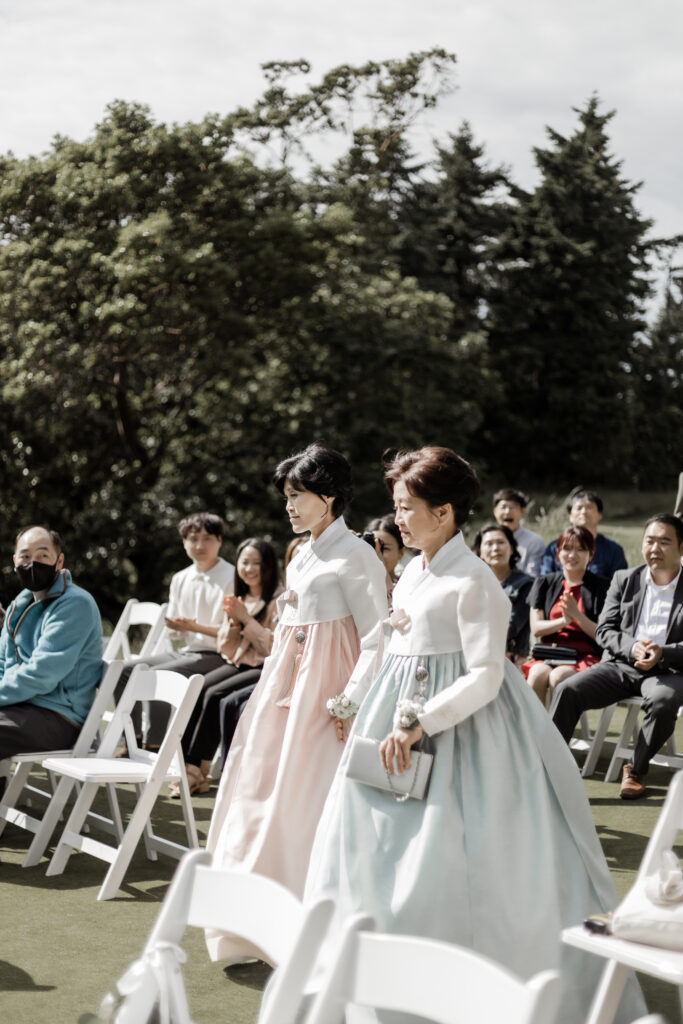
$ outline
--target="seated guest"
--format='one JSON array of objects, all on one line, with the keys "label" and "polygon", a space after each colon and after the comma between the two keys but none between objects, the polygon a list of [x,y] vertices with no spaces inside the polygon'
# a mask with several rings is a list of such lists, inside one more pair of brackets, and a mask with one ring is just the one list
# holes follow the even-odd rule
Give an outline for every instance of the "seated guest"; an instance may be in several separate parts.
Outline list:
[{"label": "seated guest", "polygon": [[553,720],[568,743],[583,710],[601,708],[629,697],[643,697],[645,716],[637,740],[632,764],[624,765],[620,794],[626,800],[643,796],[650,760],[673,733],[679,708],[683,703],[683,574],[681,570],[683,551],[683,523],[677,516],[661,513],[647,521],[641,548],[646,565],[616,573],[609,589],[596,634],[597,642],[604,648],[601,663],[567,680],[557,689],[551,709]]},{"label": "seated guest", "polygon": [[563,680],[598,662],[600,650],[595,640],[598,617],[603,606],[609,582],[594,574],[586,571],[594,550],[594,536],[584,526],[570,526],[561,533],[557,541],[557,550],[562,570],[539,577],[535,580],[529,596],[531,632],[534,642],[543,641],[573,649],[573,660],[564,664],[556,664],[561,656],[559,651],[556,658],[542,659],[533,657],[522,666],[529,683],[544,704],[549,690],[553,690]]},{"label": "seated guest", "polygon": [[[566,505],[571,525],[584,527],[591,532],[595,542],[594,554],[588,566],[588,571],[603,577],[609,582],[616,571],[628,568],[623,547],[598,532],[598,525],[602,517],[603,509],[602,499],[594,492],[581,490],[573,494]],[[542,560],[541,573],[545,574],[560,570],[556,552],[557,540],[550,543],[546,549]]]},{"label": "seated guest", "polygon": [[474,539],[473,550],[491,568],[510,600],[512,605],[506,644],[506,655],[518,665],[528,656],[529,644],[529,608],[527,600],[534,578],[518,569],[519,555],[515,538],[512,532],[508,527],[490,523],[479,530]]},{"label": "seated guest", "polygon": [[55,531],[31,525],[18,534],[13,558],[16,573],[23,588],[8,609],[0,638],[0,760],[21,753],[72,747],[91,706],[102,671],[102,628],[99,612],[91,595],[73,583],[70,572],[64,568],[65,558],[60,537]]},{"label": "seated guest", "polygon": [[541,563],[546,547],[545,542],[540,535],[520,525],[529,500],[521,491],[511,488],[504,488],[496,492],[493,499],[493,514],[498,524],[507,528],[513,533],[519,554],[518,570],[533,576],[539,575]]},{"label": "seated guest", "polygon": [[[224,526],[222,519],[214,514],[202,512],[189,515],[179,523],[178,528],[185,552],[192,564],[171,578],[166,624],[172,638],[182,637],[186,643],[176,653],[168,652],[144,660],[148,665],[177,672],[188,677],[196,673],[204,675],[211,673],[228,674],[229,670],[216,647],[216,639],[223,616],[223,597],[233,589],[234,566],[219,556],[222,543]],[[169,713],[168,705],[155,701],[150,703],[150,718],[145,745],[147,749],[158,750],[165,731]],[[116,690],[116,698],[123,692],[133,666],[129,665],[123,672]],[[136,730],[140,731],[140,711],[136,706],[133,714]]]},{"label": "seated guest", "polygon": [[284,562],[284,567],[285,573],[291,561],[295,558],[298,553],[300,548],[309,540],[310,536],[308,532],[306,532],[298,536],[294,536],[287,546],[285,551]]},{"label": "seated guest", "polygon": [[371,520],[366,526],[365,531],[373,533],[378,551],[386,569],[387,575],[387,588],[389,595],[392,591],[402,570],[401,560],[406,552],[400,531],[396,525],[393,512],[382,517]]},{"label": "seated guest", "polygon": [[[271,544],[261,538],[249,538],[238,545],[233,594],[224,597],[225,616],[217,637],[217,649],[223,661],[222,669],[205,674],[204,685],[181,740],[191,792],[207,793],[210,787],[209,768],[221,737],[220,702],[229,693],[236,690],[246,699],[254,689],[260,677],[263,664],[271,649],[277,616],[276,599],[282,591],[276,554]],[[177,786],[172,786],[172,796],[180,796]]]}]

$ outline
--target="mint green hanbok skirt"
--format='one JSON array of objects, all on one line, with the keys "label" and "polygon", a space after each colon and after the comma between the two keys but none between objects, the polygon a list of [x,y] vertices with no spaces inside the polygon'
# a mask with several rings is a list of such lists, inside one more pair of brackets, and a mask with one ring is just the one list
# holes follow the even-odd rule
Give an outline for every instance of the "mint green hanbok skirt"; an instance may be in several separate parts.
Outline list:
[{"label": "mint green hanbok skirt", "polygon": [[[581,923],[588,914],[615,909],[617,898],[575,760],[540,702],[516,668],[507,661],[502,686],[496,698],[460,724],[430,738],[434,759],[427,798],[398,803],[392,794],[346,778],[345,770],[354,734],[382,739],[391,731],[396,701],[415,695],[418,660],[428,668],[427,699],[451,685],[464,671],[461,653],[421,657],[389,654],[358,715],[327,799],[314,842],[306,888],[306,899],[333,896],[339,925],[348,914],[372,914],[378,931],[417,935],[455,943],[489,956],[525,979],[545,969],[561,969],[564,991],[559,1021],[563,1024],[583,1024],[605,962],[560,943],[563,928]],[[635,977],[626,989],[616,1021],[626,1024],[646,1012]],[[411,1020],[415,1018],[387,1014],[382,1020]]]}]

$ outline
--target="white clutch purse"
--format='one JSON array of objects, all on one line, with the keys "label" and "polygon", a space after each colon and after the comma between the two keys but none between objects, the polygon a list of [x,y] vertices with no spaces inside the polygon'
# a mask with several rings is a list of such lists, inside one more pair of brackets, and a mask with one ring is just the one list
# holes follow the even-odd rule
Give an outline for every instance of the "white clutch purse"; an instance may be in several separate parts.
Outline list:
[{"label": "white clutch purse", "polygon": [[379,755],[379,740],[358,736],[354,736],[346,771],[347,777],[355,781],[392,793],[398,802],[403,802],[411,798],[422,800],[426,795],[433,762],[433,755],[418,748],[411,749],[411,766],[402,774],[395,773],[389,774],[381,763]]}]

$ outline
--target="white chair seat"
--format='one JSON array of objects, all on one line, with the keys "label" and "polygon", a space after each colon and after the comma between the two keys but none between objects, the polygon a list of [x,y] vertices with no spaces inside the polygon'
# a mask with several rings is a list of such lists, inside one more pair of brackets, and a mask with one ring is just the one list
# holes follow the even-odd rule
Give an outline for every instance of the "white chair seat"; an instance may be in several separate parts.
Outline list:
[{"label": "white chair seat", "polygon": [[643,972],[676,985],[683,985],[683,952],[673,951],[621,939],[607,935],[593,934],[580,925],[562,931],[562,939],[564,943],[604,958],[616,960],[630,968]]},{"label": "white chair seat", "polygon": [[[73,849],[78,849],[111,864],[98,895],[98,901],[113,898],[118,890],[140,838],[144,839],[147,856],[155,861],[158,851],[178,859],[189,849],[199,845],[180,744],[180,740],[203,683],[203,676],[195,674],[189,680],[178,673],[137,665],[133,671],[97,751],[90,757],[64,758],[47,758],[44,767],[58,773],[65,779],[81,783],[81,791],[72,809],[47,870],[49,876],[63,872]],[[82,830],[101,785],[113,786],[116,782],[136,785],[137,803],[124,831],[119,830],[115,846],[84,836]],[[184,846],[155,834],[152,830],[150,818],[161,787],[166,779],[178,780],[188,845]],[[172,709],[164,738],[157,753],[141,750],[137,744],[130,712],[137,701],[159,700],[170,704]],[[129,757],[114,758],[116,747],[125,735]]]},{"label": "white chair seat", "polygon": [[[68,775],[73,779],[82,782],[137,784],[148,783],[155,768],[155,762],[147,763],[143,761],[120,758],[70,758],[50,757],[44,761],[44,769]],[[168,770],[163,777],[165,781],[179,781],[179,771]]]}]

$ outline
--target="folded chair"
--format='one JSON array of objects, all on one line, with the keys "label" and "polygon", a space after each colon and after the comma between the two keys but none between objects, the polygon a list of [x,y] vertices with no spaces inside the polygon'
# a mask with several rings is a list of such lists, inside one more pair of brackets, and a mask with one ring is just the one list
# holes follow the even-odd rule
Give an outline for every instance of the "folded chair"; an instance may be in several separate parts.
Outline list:
[{"label": "folded chair", "polygon": [[[604,958],[607,963],[590,1011],[586,1024],[612,1024],[630,970],[634,969],[677,985],[683,1010],[683,953],[591,932],[580,925],[564,930],[561,937],[565,943]],[[663,850],[673,847],[677,832],[683,827],[683,772],[678,772],[673,778],[656,826],[646,848],[636,879],[636,884],[657,871]]]},{"label": "folded chair", "polygon": [[[44,768],[83,784],[47,870],[48,876],[63,872],[74,848],[111,863],[97,900],[110,899],[116,895],[139,840],[143,836],[148,859],[157,860],[157,851],[178,858],[189,848],[198,847],[198,840],[180,745],[180,740],[202,686],[203,676],[196,674],[188,679],[180,674],[139,665],[135,667],[97,752],[93,756],[73,758],[51,757],[44,761]],[[80,833],[100,785],[132,783],[137,789],[137,804],[117,845],[113,846]],[[150,814],[164,782],[178,780],[188,842],[186,847],[155,835],[150,825]],[[172,711],[164,738],[158,753],[138,749],[130,713],[135,701],[160,700],[172,705]],[[116,746],[125,734],[129,757],[114,758]]]},{"label": "folded chair", "polygon": [[461,947],[433,940],[403,935],[374,934],[371,918],[359,916],[348,921],[320,988],[311,1005],[304,1024],[343,1024],[348,1005],[414,1014],[434,1024],[481,1024],[488,1021],[509,1024],[553,1024],[561,998],[560,977],[557,971],[545,971],[525,982],[488,958]]},{"label": "folded chair", "polygon": [[192,851],[184,857],[178,868],[140,959],[129,968],[103,1003],[106,1016],[117,1024],[138,1024],[149,1019],[156,1003],[162,1007],[162,1018],[170,1024],[192,1024],[180,964],[186,959],[179,945],[187,925],[221,930],[242,937],[259,949],[276,970],[270,980],[259,1017],[259,1024],[294,1024],[306,982],[332,915],[333,901],[324,900],[305,908],[288,890],[271,880],[258,875],[211,868],[211,855],[205,851]]},{"label": "folded chair", "polygon": [[[51,757],[85,757],[95,741],[106,710],[110,702],[123,666],[122,661],[112,661],[105,669],[89,713],[71,750],[33,752],[16,755],[12,760],[16,766],[0,804],[0,834],[8,822],[34,833],[34,838],[22,863],[22,867],[30,867],[38,863],[50,839],[74,785],[73,780],[63,779],[49,792],[39,789],[28,782],[31,771]],[[49,802],[42,819],[18,808],[21,798]],[[114,831],[120,834],[121,822],[114,793],[108,791]],[[103,819],[91,814],[88,823]]]}]

